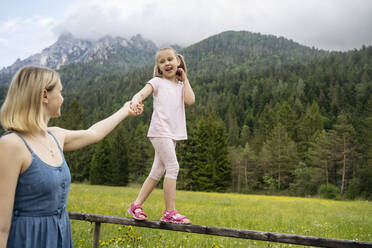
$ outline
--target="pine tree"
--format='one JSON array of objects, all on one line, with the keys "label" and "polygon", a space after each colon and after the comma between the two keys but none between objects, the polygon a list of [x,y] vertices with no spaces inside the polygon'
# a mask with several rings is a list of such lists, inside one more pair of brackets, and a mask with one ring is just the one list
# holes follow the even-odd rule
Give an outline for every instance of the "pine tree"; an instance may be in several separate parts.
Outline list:
[{"label": "pine tree", "polygon": [[130,144],[128,149],[129,155],[130,153],[128,164],[129,162],[129,178],[130,180],[138,183],[142,183],[150,172],[153,161],[154,155],[154,150],[151,143],[147,137],[148,126],[143,124],[144,123],[139,123],[136,127],[134,134],[131,139]]},{"label": "pine tree", "polygon": [[242,146],[243,146],[250,140],[252,135],[251,136],[251,132],[249,126],[245,125],[243,125],[240,136],[240,143],[238,143]]},{"label": "pine tree", "polygon": [[241,193],[241,187],[244,175],[243,168],[243,148],[239,146],[237,147],[229,147],[229,159],[231,167],[232,185],[232,191],[235,192]]},{"label": "pine tree", "polygon": [[309,151],[309,162],[313,167],[317,168],[321,168],[324,172],[324,178],[323,183],[325,183],[328,187],[329,181],[329,174],[330,166],[332,162],[331,158],[332,154],[332,144],[331,146],[332,140],[332,136],[329,134],[324,130],[323,130],[317,139],[317,140],[313,142]]},{"label": "pine tree", "polygon": [[298,152],[304,161],[306,157],[306,153],[309,148],[311,143],[314,142],[323,129],[323,118],[318,105],[316,102],[313,102],[311,106],[308,106],[305,115],[301,119],[299,124],[298,133]]},{"label": "pine tree", "polygon": [[249,189],[258,189],[260,186],[260,179],[262,179],[264,172],[263,174],[263,169],[259,166],[258,165],[258,159],[255,153],[251,148],[248,142],[247,142],[242,152],[242,162],[244,173],[245,192],[248,193]]},{"label": "pine tree", "polygon": [[287,132],[292,140],[296,140],[296,136],[297,132],[296,128],[297,126],[297,117],[295,113],[287,101],[285,101],[285,102],[279,105],[279,104],[274,108],[274,112],[276,112],[277,120],[279,122],[286,128]]},{"label": "pine tree", "polygon": [[215,137],[214,144],[212,153],[212,157],[215,158],[210,162],[214,162],[214,166],[216,170],[216,173],[214,179],[215,190],[218,192],[225,192],[231,184],[231,168],[230,163],[228,159],[228,151],[227,136],[226,129],[222,121],[217,121],[216,124]]},{"label": "pine tree", "polygon": [[276,117],[273,110],[269,104],[266,104],[264,110],[261,114],[258,121],[257,126],[254,131],[255,138],[256,140],[256,144],[259,146],[266,140],[269,138],[271,133],[277,122]]},{"label": "pine tree", "polygon": [[177,188],[182,189],[193,190],[195,187],[192,175],[196,169],[197,153],[198,150],[197,145],[197,139],[196,132],[195,128],[189,124],[187,134],[188,132],[188,139],[185,141],[177,142],[177,157],[180,167],[179,173],[177,181]]},{"label": "pine tree", "polygon": [[216,119],[215,115],[211,112],[207,118],[203,118],[199,121],[196,134],[197,138],[197,153],[196,170],[191,174],[195,184],[195,190],[208,191],[216,191],[221,192],[226,191],[231,182],[231,168],[228,159],[228,155],[227,136],[224,124],[221,120]]},{"label": "pine tree", "polygon": [[110,165],[111,167],[110,158],[110,149],[108,139],[105,138],[98,143],[96,147],[95,152],[93,155],[90,168],[90,175],[89,179],[91,184],[98,184],[100,185],[105,184],[109,184],[111,178],[112,173],[110,173],[111,170]]},{"label": "pine tree", "polygon": [[212,164],[209,163],[213,159],[211,151],[210,152],[212,144],[210,138],[213,134],[211,132],[212,127],[206,118],[202,118],[198,123],[196,135],[197,137],[197,154],[196,152],[197,159],[195,162],[195,170],[193,170],[191,174],[194,186],[193,190],[210,191],[214,189],[213,181],[211,180],[213,175],[212,170]]},{"label": "pine tree", "polygon": [[239,129],[236,116],[233,105],[231,103],[228,108],[227,118],[228,134],[228,143],[230,146],[238,143],[239,139]]},{"label": "pine tree", "polygon": [[261,164],[264,164],[266,168],[265,168],[271,177],[275,178],[277,185],[277,189],[280,190],[288,187],[292,179],[292,173],[294,168],[298,161],[297,154],[296,146],[294,142],[290,139],[284,127],[279,123],[274,129],[271,135],[271,138],[264,143],[261,154]]},{"label": "pine tree", "polygon": [[356,193],[365,195],[367,199],[372,199],[372,133],[371,129],[372,125],[372,96],[370,96],[365,108],[364,114],[360,123],[361,125],[360,135],[361,137],[360,142],[363,146],[361,148],[361,152],[364,156],[364,160],[357,169],[356,173],[358,173],[354,179],[357,183],[360,191]]},{"label": "pine tree", "polygon": [[338,116],[337,121],[335,125],[333,130],[331,130],[332,136],[332,146],[338,147],[339,155],[340,160],[337,162],[341,164],[341,182],[340,191],[341,197],[344,195],[347,184],[347,180],[353,176],[353,171],[354,171],[353,167],[356,163],[358,159],[359,155],[356,150],[357,145],[356,140],[355,131],[353,127],[348,121],[346,115],[342,114]]},{"label": "pine tree", "polygon": [[[89,179],[89,164],[94,151],[94,146],[89,146],[82,149],[65,153],[65,157],[70,169],[71,173],[72,181],[83,181]],[[78,99],[74,98],[71,102],[69,106],[68,111],[62,116],[60,125],[64,128],[72,130],[82,130],[85,126],[85,116],[81,107],[79,103]]]},{"label": "pine tree", "polygon": [[69,129],[76,130],[82,129],[85,121],[83,111],[77,98],[74,98],[71,102],[68,109],[67,113],[63,116],[63,121],[64,127]]},{"label": "pine tree", "polygon": [[129,162],[128,164],[129,157],[128,150],[129,144],[128,135],[126,129],[121,125],[117,127],[112,136],[110,147],[111,147],[110,156],[110,167],[111,175],[109,179],[109,184],[114,185],[118,185],[123,186],[127,185],[129,176]]}]

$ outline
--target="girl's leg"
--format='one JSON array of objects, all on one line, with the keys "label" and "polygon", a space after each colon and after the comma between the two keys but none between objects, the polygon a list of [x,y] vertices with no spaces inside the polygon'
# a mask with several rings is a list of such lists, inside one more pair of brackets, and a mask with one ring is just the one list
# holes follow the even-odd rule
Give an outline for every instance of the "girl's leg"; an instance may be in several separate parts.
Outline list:
[{"label": "girl's leg", "polygon": [[154,160],[151,171],[149,175],[142,186],[136,200],[134,201],[135,205],[142,205],[147,198],[153,190],[163,175],[165,171],[165,169],[164,165],[160,159],[157,151],[155,148],[155,153]]},{"label": "girl's leg", "polygon": [[135,201],[131,203],[131,207],[127,210],[134,218],[139,220],[143,220],[147,218],[146,214],[143,211],[141,206],[148,197],[155,187],[159,181],[162,175],[164,174],[165,168],[158,156],[156,149],[155,151],[155,155],[153,164],[152,169],[149,176],[147,178],[142,186],[140,191]]},{"label": "girl's leg", "polygon": [[175,209],[175,205],[176,187],[176,179],[167,178],[167,176],[164,180],[163,185],[164,196],[165,202],[166,211],[170,212],[171,211]]},{"label": "girl's leg", "polygon": [[135,205],[142,205],[147,198],[153,190],[159,181],[154,179],[150,177],[147,177],[147,178],[142,186],[140,191],[135,201],[134,202]]},{"label": "girl's leg", "polygon": [[[178,174],[179,169],[179,165],[177,160],[175,148],[176,146],[176,142],[169,138],[152,138],[151,141],[162,163],[165,167],[166,174],[163,185],[164,194],[166,211],[164,213],[165,216],[171,215],[172,220],[176,220],[179,219],[178,223],[190,223],[192,222],[184,217],[186,216],[182,216],[175,211],[176,182]],[[164,215],[162,219],[165,217]]]},{"label": "girl's leg", "polygon": [[151,141],[160,160],[165,167],[166,174],[163,185],[165,205],[167,211],[171,211],[175,209],[176,182],[178,174],[179,167],[176,155],[175,148],[176,142],[169,138],[152,138]]}]

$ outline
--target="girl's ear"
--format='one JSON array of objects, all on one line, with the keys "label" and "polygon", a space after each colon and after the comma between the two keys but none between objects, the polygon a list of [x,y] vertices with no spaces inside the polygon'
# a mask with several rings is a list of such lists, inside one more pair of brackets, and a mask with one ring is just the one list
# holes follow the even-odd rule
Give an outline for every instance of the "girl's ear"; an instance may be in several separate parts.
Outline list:
[{"label": "girl's ear", "polygon": [[162,73],[159,67],[157,65],[157,70],[159,74],[163,74]]},{"label": "girl's ear", "polygon": [[42,95],[42,102],[44,103],[48,103],[48,93],[46,89],[44,89]]}]

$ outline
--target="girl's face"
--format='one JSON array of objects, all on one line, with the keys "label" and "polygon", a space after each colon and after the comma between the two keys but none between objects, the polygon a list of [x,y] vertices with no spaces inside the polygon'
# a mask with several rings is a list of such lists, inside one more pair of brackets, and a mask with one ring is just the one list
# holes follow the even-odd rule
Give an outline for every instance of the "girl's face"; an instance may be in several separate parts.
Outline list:
[{"label": "girl's face", "polygon": [[163,77],[170,80],[175,80],[178,67],[180,64],[180,62],[177,56],[174,51],[170,49],[166,49],[166,50],[159,51],[157,55],[157,63],[159,68],[162,73]]},{"label": "girl's face", "polygon": [[54,88],[50,91],[46,93],[48,98],[48,100],[46,106],[46,110],[49,116],[50,117],[54,117],[52,118],[59,117],[61,114],[61,106],[64,100],[61,93],[62,91],[62,85],[59,81]]}]

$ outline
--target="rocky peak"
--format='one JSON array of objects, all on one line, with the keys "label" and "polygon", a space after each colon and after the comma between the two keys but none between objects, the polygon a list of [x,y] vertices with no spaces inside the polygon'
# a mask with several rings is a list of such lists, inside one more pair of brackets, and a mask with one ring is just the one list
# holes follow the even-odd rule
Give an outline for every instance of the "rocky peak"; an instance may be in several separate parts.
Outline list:
[{"label": "rocky peak", "polygon": [[157,49],[156,45],[152,42],[144,39],[140,34],[137,34],[130,39],[130,43],[134,46],[140,49]]},{"label": "rocky peak", "polygon": [[71,33],[67,32],[66,33],[62,33],[59,37],[56,43],[62,43],[71,42],[75,40],[75,38]]},{"label": "rocky peak", "polygon": [[[42,52],[31,56],[23,60],[17,59],[17,61],[10,66],[2,69],[0,73],[15,73],[19,68],[30,65],[44,66],[54,69],[58,69],[62,66],[72,63],[79,63],[97,60],[101,63],[105,63],[105,61],[110,59],[115,58],[115,61],[108,61],[109,64],[116,64],[123,65],[127,61],[131,61],[136,60],[136,58],[128,59],[128,54],[134,54],[131,56],[144,56],[147,58],[151,53],[151,56],[156,53],[157,47],[152,41],[146,40],[140,35],[138,34],[134,36],[128,41],[121,37],[113,37],[106,35],[95,41],[77,38],[70,33],[62,33],[53,45],[42,50]],[[139,61],[143,61],[143,58],[139,58]]]}]

